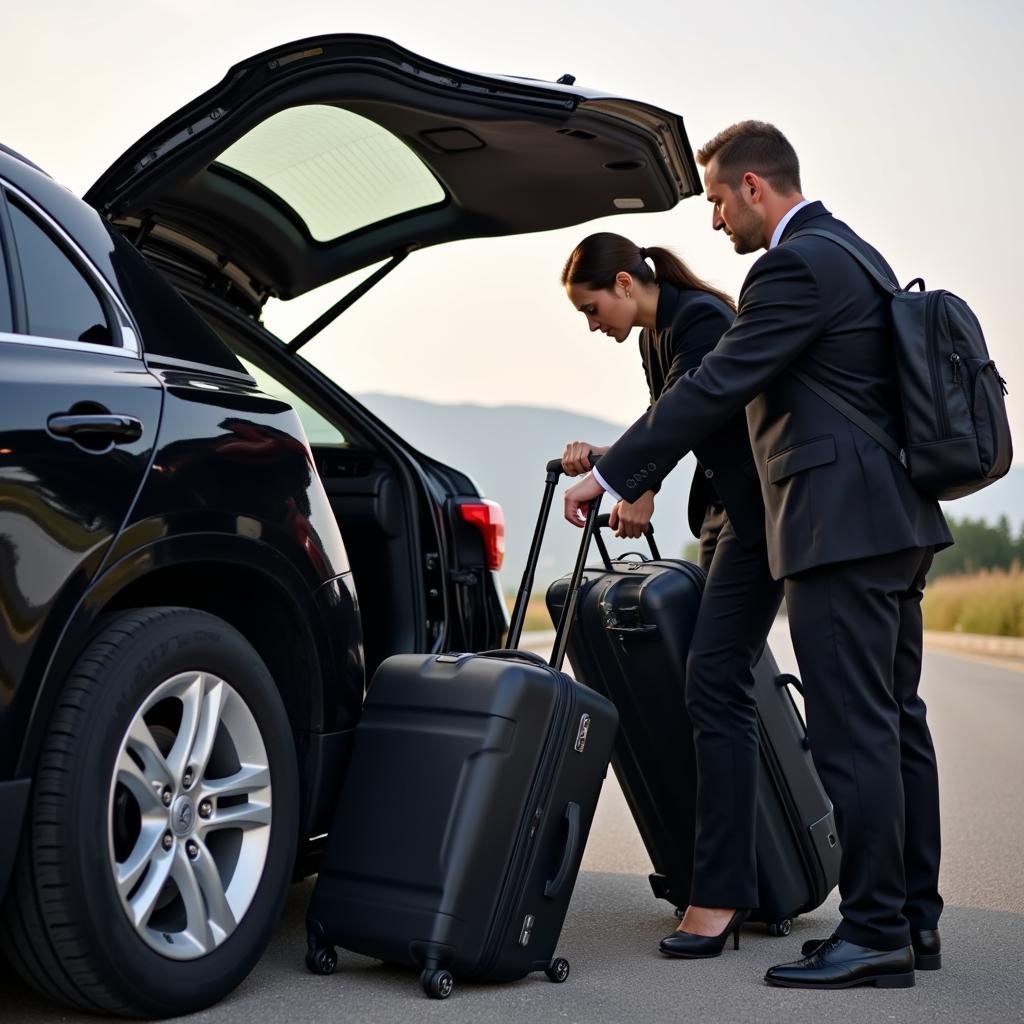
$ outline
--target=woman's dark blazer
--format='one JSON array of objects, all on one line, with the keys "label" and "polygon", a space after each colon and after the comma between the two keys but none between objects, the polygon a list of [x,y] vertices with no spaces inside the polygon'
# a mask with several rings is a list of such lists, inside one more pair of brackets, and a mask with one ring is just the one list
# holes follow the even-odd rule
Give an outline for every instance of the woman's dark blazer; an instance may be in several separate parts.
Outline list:
[{"label": "woman's dark blazer", "polygon": [[[745,415],[741,413],[729,420],[694,450],[698,464],[691,487],[688,505],[688,521],[694,536],[699,536],[707,507],[716,502],[722,503],[741,544],[750,547],[764,538],[764,505],[751,447]],[[680,290],[668,283],[661,283],[657,309],[655,330],[643,329],[640,335],[640,351],[653,403],[679,377],[696,368],[733,322],[734,312],[723,302],[709,293],[693,289]]]}]

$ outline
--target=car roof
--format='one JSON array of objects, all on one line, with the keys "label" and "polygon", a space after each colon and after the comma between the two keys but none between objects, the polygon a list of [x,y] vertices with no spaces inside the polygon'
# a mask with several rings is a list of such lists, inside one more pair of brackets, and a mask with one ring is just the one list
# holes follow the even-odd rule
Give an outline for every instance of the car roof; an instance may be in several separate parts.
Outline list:
[{"label": "car roof", "polygon": [[0,153],[3,153],[20,161],[42,174],[48,174],[42,168],[17,151],[0,142]]},{"label": "car roof", "polygon": [[95,210],[31,161],[7,146],[0,145],[0,183],[4,183],[26,196],[44,210],[72,237],[112,288],[121,293],[113,258],[114,242],[109,226]]}]

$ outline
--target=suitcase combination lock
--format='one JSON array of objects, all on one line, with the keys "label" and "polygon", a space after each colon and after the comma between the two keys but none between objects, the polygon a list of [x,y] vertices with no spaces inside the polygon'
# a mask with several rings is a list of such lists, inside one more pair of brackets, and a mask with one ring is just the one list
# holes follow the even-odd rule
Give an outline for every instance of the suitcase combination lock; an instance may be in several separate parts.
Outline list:
[{"label": "suitcase combination lock", "polygon": [[618,635],[621,641],[625,635],[651,634],[657,632],[657,626],[653,624],[643,623],[640,607],[638,605],[619,607],[618,609],[602,606],[602,614],[604,628],[607,632]]}]

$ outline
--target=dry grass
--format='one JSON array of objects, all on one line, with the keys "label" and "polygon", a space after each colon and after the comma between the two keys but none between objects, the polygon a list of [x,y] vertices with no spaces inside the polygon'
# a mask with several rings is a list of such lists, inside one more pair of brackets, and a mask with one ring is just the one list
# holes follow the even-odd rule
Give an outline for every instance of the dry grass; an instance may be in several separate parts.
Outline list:
[{"label": "dry grass", "polygon": [[[1005,636],[1024,636],[1024,570],[1016,562],[1010,570],[992,569],[969,575],[949,575],[928,581],[923,603],[924,623],[927,629]],[[524,627],[524,631],[548,631],[554,628],[546,608],[543,595],[538,593],[529,602]],[[515,594],[505,596],[511,614]]]},{"label": "dry grass", "polygon": [[954,575],[941,577],[929,583],[925,591],[923,606],[925,628],[1002,636],[1024,636],[1024,572],[1017,562],[1008,571],[999,569],[983,570],[973,575]]},{"label": "dry grass", "polygon": [[[923,602],[924,624],[927,629],[1005,636],[1024,636],[1024,570],[1016,562],[1010,570],[992,569],[969,575],[950,575],[930,580],[926,588]],[[546,631],[554,628],[546,608],[543,595],[535,595],[529,603],[524,627],[525,631]],[[510,613],[514,602],[514,595],[507,595],[506,600]]]}]

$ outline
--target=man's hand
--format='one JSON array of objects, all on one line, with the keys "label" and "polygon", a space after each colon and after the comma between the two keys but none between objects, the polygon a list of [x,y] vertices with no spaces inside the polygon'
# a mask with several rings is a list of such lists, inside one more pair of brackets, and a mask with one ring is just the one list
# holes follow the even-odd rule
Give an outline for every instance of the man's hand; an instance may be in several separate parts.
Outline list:
[{"label": "man's hand", "polygon": [[564,498],[564,518],[573,525],[582,528],[589,509],[590,502],[598,498],[604,493],[603,489],[592,475],[588,475],[581,481],[575,484],[566,491]]},{"label": "man's hand", "polygon": [[595,458],[607,452],[609,447],[596,446],[584,441],[575,441],[567,444],[561,460],[563,472],[569,476],[576,476],[587,473],[591,468],[589,457],[592,453]]},{"label": "man's hand", "polygon": [[644,535],[646,529],[652,517],[654,508],[654,491],[647,491],[642,496],[632,503],[621,500],[615,504],[609,515],[609,527],[615,531],[615,536],[622,538],[638,538]]}]

